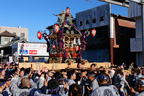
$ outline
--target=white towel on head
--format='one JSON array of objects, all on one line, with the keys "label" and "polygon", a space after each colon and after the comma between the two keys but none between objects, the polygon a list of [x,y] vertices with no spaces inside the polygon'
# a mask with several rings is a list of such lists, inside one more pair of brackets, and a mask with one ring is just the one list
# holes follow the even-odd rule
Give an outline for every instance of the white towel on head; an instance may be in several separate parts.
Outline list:
[{"label": "white towel on head", "polygon": [[112,69],[109,74],[112,79],[115,73],[114,69],[113,71]]}]

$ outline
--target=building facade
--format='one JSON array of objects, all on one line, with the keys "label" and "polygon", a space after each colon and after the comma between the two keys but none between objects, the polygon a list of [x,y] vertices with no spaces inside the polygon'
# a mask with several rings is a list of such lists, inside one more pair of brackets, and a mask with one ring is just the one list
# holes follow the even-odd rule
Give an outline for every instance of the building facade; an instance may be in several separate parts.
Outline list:
[{"label": "building facade", "polygon": [[19,26],[18,28],[14,27],[8,27],[0,26],[0,33],[1,33],[7,30],[9,32],[19,37],[25,37],[26,39],[27,41],[28,39],[28,28],[22,28]]},{"label": "building facade", "polygon": [[0,47],[4,46],[5,45],[9,42],[11,42],[9,41],[16,37],[17,36],[11,33],[6,30],[7,31],[5,31],[1,33],[0,34]]},{"label": "building facade", "polygon": [[135,18],[136,20],[136,33],[135,37],[131,38],[130,43],[130,51],[136,54],[136,64],[140,66],[144,66],[143,50],[143,43],[144,45],[143,40],[142,38],[144,38],[143,35],[144,31],[143,33],[144,29],[143,31],[143,22],[144,24],[142,16],[143,14],[142,9],[144,9],[141,4],[140,4],[130,1],[129,4],[130,6],[128,10],[128,17],[131,18]]},{"label": "building facade", "polygon": [[132,63],[130,62],[135,62],[135,57],[136,59],[135,53],[131,53],[130,50],[130,38],[136,37],[135,36],[135,20],[130,18],[115,14],[112,14],[111,11],[111,6],[110,4],[107,4],[100,6],[87,10],[77,13],[76,14],[76,26],[84,32],[88,29],[91,31],[92,29],[96,29],[96,36],[93,37],[91,36],[88,37],[86,50],[83,54],[83,58],[88,60],[90,62],[112,62],[110,63],[115,64],[119,65],[124,62],[128,64]]},{"label": "building facade", "polygon": [[1,47],[0,46],[0,50],[3,50],[4,52],[4,56],[2,57],[3,61],[4,62],[5,62],[9,61],[9,57],[12,57],[12,59],[14,62],[18,62],[22,61],[27,62],[48,62],[49,57],[49,53],[47,51],[47,47],[46,43],[42,42],[29,42],[23,37],[18,37],[11,39],[11,41],[10,41],[6,44]]}]

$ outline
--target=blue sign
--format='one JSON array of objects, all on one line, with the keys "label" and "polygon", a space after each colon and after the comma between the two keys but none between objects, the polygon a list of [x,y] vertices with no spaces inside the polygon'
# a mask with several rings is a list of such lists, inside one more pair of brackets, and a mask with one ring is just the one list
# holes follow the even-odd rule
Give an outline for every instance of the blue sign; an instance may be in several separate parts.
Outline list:
[{"label": "blue sign", "polygon": [[28,50],[20,50],[19,54],[28,54]]}]

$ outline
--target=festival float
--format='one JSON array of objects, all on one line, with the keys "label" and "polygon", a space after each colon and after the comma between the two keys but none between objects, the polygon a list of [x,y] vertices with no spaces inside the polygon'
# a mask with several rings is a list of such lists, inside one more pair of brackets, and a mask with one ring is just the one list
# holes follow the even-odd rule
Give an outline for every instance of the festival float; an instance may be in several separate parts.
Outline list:
[{"label": "festival float", "polygon": [[[82,61],[82,62],[86,61],[82,59],[82,54],[84,50],[85,52],[86,46],[86,41],[88,37],[88,35],[90,35],[90,32],[87,30],[86,32],[82,32],[73,24],[72,20],[73,16],[71,15],[71,11],[69,7],[68,8],[67,6],[66,11],[63,11],[59,14],[57,15],[53,14],[58,17],[57,23],[53,25],[53,26],[52,30],[48,30],[51,32],[48,34],[47,35],[46,31],[38,31],[37,34],[38,39],[40,39],[44,38],[46,40],[47,44],[47,52],[49,52],[49,63],[64,63],[66,62],[70,64],[72,62],[77,63]],[[96,30],[94,29],[92,29],[91,34],[93,37],[96,35]]]}]

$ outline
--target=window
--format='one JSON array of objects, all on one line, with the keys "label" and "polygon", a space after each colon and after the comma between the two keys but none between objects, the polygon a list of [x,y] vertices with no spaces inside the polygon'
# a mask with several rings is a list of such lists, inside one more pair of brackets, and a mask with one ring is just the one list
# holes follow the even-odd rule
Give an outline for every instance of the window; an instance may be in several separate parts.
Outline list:
[{"label": "window", "polygon": [[46,60],[43,58],[39,58],[39,62],[44,62]]},{"label": "window", "polygon": [[80,20],[80,26],[84,25],[83,24],[82,20],[81,22]]},{"label": "window", "polygon": [[14,35],[16,35],[16,32],[13,32]]},{"label": "window", "polygon": [[21,33],[21,37],[25,37],[25,33]]},{"label": "window", "polygon": [[93,23],[96,23],[96,18],[94,18],[93,21]]},{"label": "window", "polygon": [[89,23],[89,20],[86,20],[86,25],[90,24]]},{"label": "window", "polygon": [[10,38],[6,38],[3,40],[8,41],[10,40]]},{"label": "window", "polygon": [[101,16],[100,19],[100,21],[104,21],[104,16]]},{"label": "window", "polygon": [[10,38],[4,38],[4,44],[7,44],[10,40]]}]

